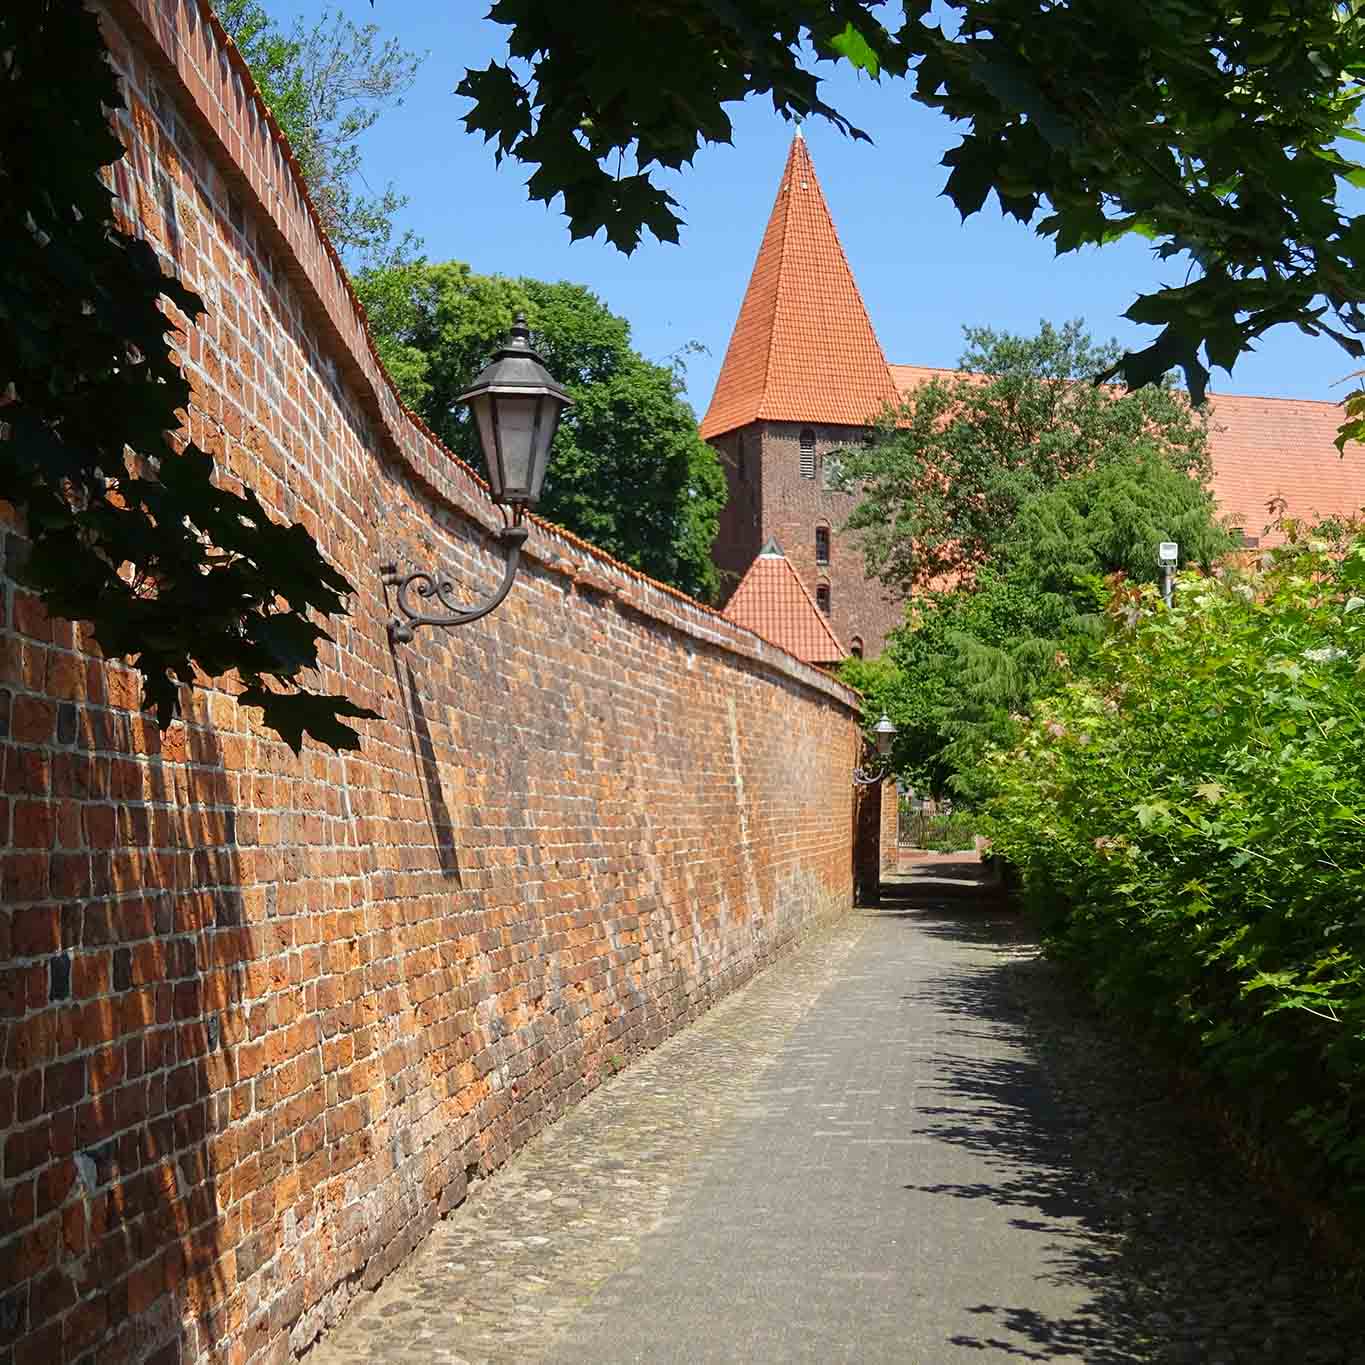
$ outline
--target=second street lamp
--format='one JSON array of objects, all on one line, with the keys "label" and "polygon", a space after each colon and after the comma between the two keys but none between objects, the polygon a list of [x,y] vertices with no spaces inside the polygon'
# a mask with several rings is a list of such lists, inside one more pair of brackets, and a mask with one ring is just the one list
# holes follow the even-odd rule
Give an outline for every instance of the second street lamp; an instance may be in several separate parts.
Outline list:
[{"label": "second street lamp", "polygon": [[[393,561],[380,566],[384,586],[394,588],[397,610],[388,627],[392,643],[411,642],[418,627],[425,625],[450,627],[470,623],[492,612],[505,599],[516,576],[521,548],[528,535],[523,516],[539,502],[551,448],[562,414],[573,403],[565,389],[553,380],[532,348],[524,316],[518,315],[507,340],[459,401],[468,404],[473,414],[487,468],[491,497],[504,516],[504,525],[496,536],[507,552],[503,582],[489,599],[469,607],[455,600],[452,580],[424,568],[403,575]],[[410,592],[424,602],[438,602],[446,614],[430,615],[408,597]]]},{"label": "second street lamp", "polygon": [[860,767],[854,770],[853,781],[855,785],[866,786],[881,782],[888,775],[890,750],[898,729],[884,712],[873,728],[874,744],[879,761],[874,767]]}]

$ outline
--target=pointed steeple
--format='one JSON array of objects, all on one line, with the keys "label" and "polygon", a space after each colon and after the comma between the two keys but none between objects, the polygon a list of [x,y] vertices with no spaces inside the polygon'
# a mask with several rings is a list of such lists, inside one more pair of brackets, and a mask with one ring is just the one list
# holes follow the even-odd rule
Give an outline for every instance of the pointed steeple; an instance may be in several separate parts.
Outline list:
[{"label": "pointed steeple", "polygon": [[875,418],[885,403],[897,401],[897,392],[816,178],[807,143],[797,127],[778,193],[701,432],[703,437],[716,436],[759,420],[862,425]]}]

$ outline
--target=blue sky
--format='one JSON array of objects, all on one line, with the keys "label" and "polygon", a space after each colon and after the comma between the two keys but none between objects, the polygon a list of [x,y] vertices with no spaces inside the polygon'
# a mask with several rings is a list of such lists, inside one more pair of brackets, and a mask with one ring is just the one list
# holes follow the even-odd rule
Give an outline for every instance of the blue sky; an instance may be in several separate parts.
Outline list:
[{"label": "blue sky", "polygon": [[[375,22],[409,48],[429,53],[412,94],[371,129],[365,145],[367,178],[377,187],[390,180],[411,199],[400,221],[423,237],[430,260],[461,259],[478,271],[570,280],[587,285],[631,324],[637,349],[661,361],[692,340],[709,349],[688,359],[688,396],[700,414],[706,406],[774,198],[793,129],[756,100],[733,110],[734,146],[705,148],[672,188],[686,222],[680,247],[647,241],[631,258],[601,240],[572,243],[559,212],[525,198],[525,168],[509,163],[495,168],[490,149],[462,129],[466,103],[452,94],[465,69],[503,58],[505,29],[485,20],[483,3],[434,4],[424,0],[339,0],[340,8],[358,23]],[[946,175],[938,158],[959,140],[948,120],[911,102],[904,82],[877,84],[829,65],[828,100],[873,135],[874,145],[852,141],[820,121],[805,126],[818,176],[887,358],[894,363],[955,365],[964,323],[1032,333],[1039,322],[1084,317],[1093,335],[1139,346],[1156,334],[1119,317],[1138,292],[1184,279],[1182,262],[1157,262],[1140,238],[1059,258],[1029,228],[1001,216],[993,201],[965,224],[940,192]],[[1215,390],[1337,400],[1347,388],[1333,384],[1353,367],[1336,345],[1281,327],[1238,363],[1232,378],[1215,371]],[[325,8],[313,0],[265,0],[281,22]]]}]

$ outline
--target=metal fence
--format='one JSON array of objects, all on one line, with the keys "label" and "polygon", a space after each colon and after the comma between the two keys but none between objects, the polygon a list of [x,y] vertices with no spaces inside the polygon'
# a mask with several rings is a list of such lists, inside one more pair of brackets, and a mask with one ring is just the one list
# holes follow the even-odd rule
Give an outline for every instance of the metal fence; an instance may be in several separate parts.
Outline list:
[{"label": "metal fence", "polygon": [[960,814],[955,816],[951,803],[916,798],[901,801],[898,813],[898,843],[900,847],[920,849],[934,847],[944,842],[952,842],[954,838],[968,848],[971,842],[967,817]]}]

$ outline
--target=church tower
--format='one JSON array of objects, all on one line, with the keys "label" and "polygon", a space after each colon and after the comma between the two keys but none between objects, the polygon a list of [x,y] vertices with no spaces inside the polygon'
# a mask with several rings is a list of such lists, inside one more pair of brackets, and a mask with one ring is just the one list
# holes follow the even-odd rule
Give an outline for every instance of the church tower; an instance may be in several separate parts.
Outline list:
[{"label": "church tower", "polygon": [[882,586],[866,578],[856,539],[841,530],[857,500],[830,488],[834,450],[860,443],[886,404],[898,401],[897,387],[875,334],[817,180],[807,145],[799,129],[792,141],[782,179],[700,435],[719,451],[730,489],[712,556],[731,590],[773,537],[836,634],[853,653],[879,654],[887,631],[903,620],[903,606],[887,600]]}]

